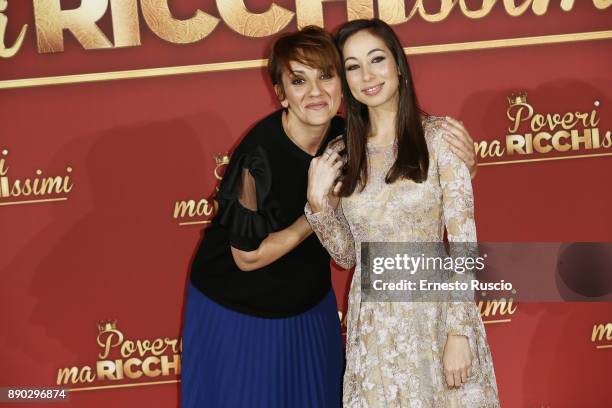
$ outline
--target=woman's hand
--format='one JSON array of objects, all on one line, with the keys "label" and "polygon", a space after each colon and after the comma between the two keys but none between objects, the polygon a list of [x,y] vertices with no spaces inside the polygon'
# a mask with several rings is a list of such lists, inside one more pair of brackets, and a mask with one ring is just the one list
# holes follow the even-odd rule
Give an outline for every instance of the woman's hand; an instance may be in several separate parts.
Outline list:
[{"label": "woman's hand", "polygon": [[453,153],[463,161],[467,165],[472,179],[476,176],[477,169],[476,154],[475,155],[474,141],[462,123],[450,117],[446,117],[446,121],[441,124],[446,131],[443,135]]},{"label": "woman's hand", "polygon": [[466,336],[460,335],[449,335],[444,349],[443,360],[443,367],[447,385],[450,387],[458,387],[465,383],[471,374],[471,364],[472,358],[468,340]]},{"label": "woman's hand", "polygon": [[[313,213],[319,212],[326,207],[326,202],[334,208],[338,202],[337,194],[341,186],[341,182],[335,182],[341,173],[341,169],[344,163],[339,154],[331,149],[327,149],[321,156],[312,159],[309,169],[308,180],[307,199]],[[335,194],[329,197],[331,191]]]}]

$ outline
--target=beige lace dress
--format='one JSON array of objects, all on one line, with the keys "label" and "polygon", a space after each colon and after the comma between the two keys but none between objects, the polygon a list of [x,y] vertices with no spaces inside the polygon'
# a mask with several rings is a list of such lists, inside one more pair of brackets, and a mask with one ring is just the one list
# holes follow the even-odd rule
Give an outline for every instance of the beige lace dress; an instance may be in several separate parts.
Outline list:
[{"label": "beige lace dress", "polygon": [[[343,390],[343,407],[358,408],[374,407],[415,408],[461,407],[466,408],[499,407],[498,393],[492,361],[483,323],[474,302],[361,302],[361,269],[358,261],[350,288],[347,324],[346,367]],[[315,214],[306,206],[306,215],[314,231],[336,262],[343,267],[351,267],[360,256],[360,241],[442,242],[445,226],[449,242],[476,242],[471,181],[467,167],[450,150],[442,137],[441,118],[429,117],[423,122],[430,158],[427,180],[421,184],[405,179],[388,185],[383,180],[394,160],[395,146],[368,146],[369,181],[364,190],[342,199],[336,210],[327,209]],[[448,389],[443,372],[442,357],[448,333],[467,335],[473,357],[471,377],[460,388]],[[340,150],[342,142],[336,142],[333,148]]]}]

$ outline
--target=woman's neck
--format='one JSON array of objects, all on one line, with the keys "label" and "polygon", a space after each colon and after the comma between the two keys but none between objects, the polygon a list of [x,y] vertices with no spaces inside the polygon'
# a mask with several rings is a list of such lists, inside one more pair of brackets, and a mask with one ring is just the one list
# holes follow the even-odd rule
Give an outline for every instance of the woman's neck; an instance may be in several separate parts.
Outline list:
[{"label": "woman's neck", "polygon": [[383,106],[379,107],[368,108],[370,126],[370,131],[368,139],[368,142],[374,145],[389,145],[394,143],[396,138],[396,122],[397,110],[389,107]]},{"label": "woman's neck", "polygon": [[330,122],[319,126],[311,125],[305,123],[299,120],[291,111],[285,110],[282,117],[282,122],[285,132],[294,143],[304,151],[312,156],[316,154],[320,147],[330,126]]}]

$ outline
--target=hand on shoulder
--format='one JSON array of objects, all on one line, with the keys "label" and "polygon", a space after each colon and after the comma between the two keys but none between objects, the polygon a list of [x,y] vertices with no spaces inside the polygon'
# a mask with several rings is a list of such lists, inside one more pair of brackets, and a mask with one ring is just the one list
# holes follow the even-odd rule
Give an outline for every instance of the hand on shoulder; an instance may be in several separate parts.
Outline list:
[{"label": "hand on shoulder", "polygon": [[477,161],[474,141],[462,122],[448,116],[446,117],[429,117],[424,124],[424,128],[425,132],[438,130],[441,134],[443,139],[447,144],[450,150],[462,161],[467,165],[472,180],[476,175],[477,171]]}]

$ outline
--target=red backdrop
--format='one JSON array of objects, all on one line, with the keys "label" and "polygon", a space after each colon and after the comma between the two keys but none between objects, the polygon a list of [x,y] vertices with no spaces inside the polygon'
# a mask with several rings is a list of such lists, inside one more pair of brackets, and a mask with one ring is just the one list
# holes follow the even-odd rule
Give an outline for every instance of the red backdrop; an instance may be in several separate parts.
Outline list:
[{"label": "red backdrop", "polygon": [[[176,202],[208,198],[217,181],[215,156],[229,151],[252,124],[277,107],[263,68],[257,68],[108,81],[27,87],[11,81],[17,79],[263,59],[273,37],[255,38],[238,34],[222,21],[207,38],[192,44],[174,45],[155,36],[140,17],[141,46],[86,51],[70,32],[64,31],[64,52],[44,53],[37,46],[33,1],[8,1],[5,47],[15,43],[24,23],[28,25],[23,43],[14,57],[0,60],[1,174],[12,189],[16,180],[61,176],[71,191],[44,195],[6,194],[0,197],[0,260],[1,280],[0,386],[55,386],[61,368],[90,366],[96,375],[96,361],[152,357],[152,351],[114,347],[107,359],[97,341],[112,332],[99,333],[98,322],[110,318],[128,341],[147,340],[179,338],[184,291],[189,263],[209,215],[175,217]],[[440,23],[425,22],[419,15],[395,27],[406,47],[492,40],[593,32],[606,32],[608,39],[427,54],[409,56],[422,107],[431,114],[455,116],[464,122],[476,141],[505,141],[510,124],[506,97],[515,92],[528,92],[527,101],[538,114],[596,111],[601,140],[612,128],[612,41],[612,7],[597,9],[591,1],[581,1],[566,12],[553,0],[543,16],[529,10],[512,18],[500,2],[482,19],[467,19],[457,7]],[[611,241],[612,233],[611,147],[596,148],[580,145],[573,151],[483,157],[474,185],[479,239],[483,241]],[[592,341],[593,326],[612,323],[612,306],[608,303],[517,303],[515,313],[485,316],[503,407],[612,407],[610,367],[612,362],[612,334]],[[72,393],[68,406],[127,407],[143,404],[164,407],[178,406],[178,378],[172,369],[165,375],[151,371],[139,378],[98,379],[63,386],[90,389]],[[176,18],[190,18],[197,8],[220,18],[215,2],[207,0],[169,1]],[[330,30],[347,19],[346,2],[331,2],[323,6],[324,26]],[[342,310],[349,272],[334,271],[334,284]],[[98,24],[111,41],[113,29],[110,8]],[[249,10],[257,14],[269,9],[271,1],[248,1]],[[275,2],[291,11],[297,9],[293,0]],[[61,1],[63,9],[78,8],[80,1]],[[532,130],[526,120],[517,133],[524,135]],[[168,347],[159,353],[172,360],[175,353]],[[432,14],[441,2],[424,2]],[[476,10],[483,2],[466,1],[466,5]],[[283,31],[296,29],[295,17]],[[515,160],[519,163],[485,165]],[[585,126],[573,126],[583,135]]]}]

